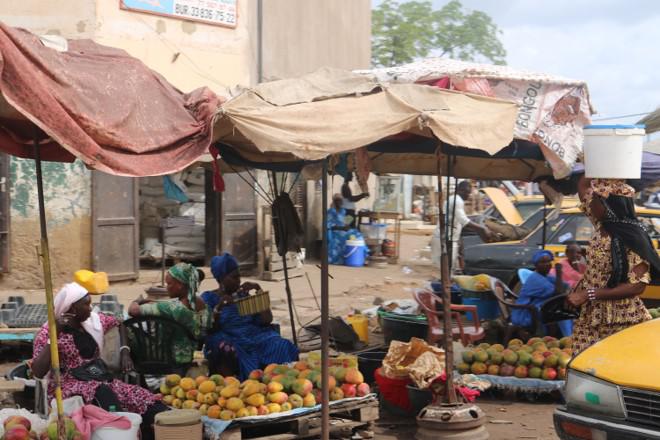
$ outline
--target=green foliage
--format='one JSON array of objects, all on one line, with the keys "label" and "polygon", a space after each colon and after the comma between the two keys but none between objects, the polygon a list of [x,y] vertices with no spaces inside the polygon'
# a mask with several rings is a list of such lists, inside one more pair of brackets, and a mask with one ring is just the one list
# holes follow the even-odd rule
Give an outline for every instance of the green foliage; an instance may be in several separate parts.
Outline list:
[{"label": "green foliage", "polygon": [[414,0],[400,3],[395,0],[385,0],[372,12],[372,63],[376,66],[393,66],[411,62],[418,58],[434,55],[469,61],[473,61],[482,57],[496,64],[504,64],[506,52],[499,38],[501,32],[490,16],[483,12],[465,10],[459,0],[451,1],[438,10],[433,10],[431,0]]}]

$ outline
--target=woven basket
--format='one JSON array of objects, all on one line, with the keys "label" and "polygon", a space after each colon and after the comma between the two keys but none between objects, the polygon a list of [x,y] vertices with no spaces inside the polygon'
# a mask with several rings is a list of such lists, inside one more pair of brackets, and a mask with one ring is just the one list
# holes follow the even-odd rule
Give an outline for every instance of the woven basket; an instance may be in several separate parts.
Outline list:
[{"label": "woven basket", "polygon": [[244,316],[252,315],[266,311],[270,309],[270,301],[269,292],[260,290],[255,294],[236,300],[236,304],[238,308],[239,315]]}]

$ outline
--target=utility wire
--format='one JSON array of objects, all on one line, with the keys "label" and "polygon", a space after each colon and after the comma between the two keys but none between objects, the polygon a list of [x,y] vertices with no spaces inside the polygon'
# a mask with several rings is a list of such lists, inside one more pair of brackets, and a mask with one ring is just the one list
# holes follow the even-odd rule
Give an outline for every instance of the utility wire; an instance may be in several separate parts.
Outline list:
[{"label": "utility wire", "polygon": [[611,117],[595,119],[593,120],[594,122],[599,121],[615,120],[619,119],[623,119],[631,117],[636,117],[650,115],[648,114],[654,113],[651,111],[649,112],[641,113],[624,115]]}]

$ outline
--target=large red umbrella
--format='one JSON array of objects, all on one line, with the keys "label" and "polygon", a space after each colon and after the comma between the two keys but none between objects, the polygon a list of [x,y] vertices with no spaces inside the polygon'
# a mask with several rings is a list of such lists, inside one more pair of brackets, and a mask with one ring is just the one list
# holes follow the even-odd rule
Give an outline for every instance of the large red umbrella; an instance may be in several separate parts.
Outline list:
[{"label": "large red umbrella", "polygon": [[[211,140],[211,124],[219,99],[209,89],[203,88],[188,94],[181,93],[158,74],[121,50],[99,45],[90,40],[65,40],[41,39],[25,30],[13,28],[0,22],[0,150],[16,156],[35,159],[41,233],[41,249],[50,336],[51,341],[57,340],[53,303],[53,294],[41,164],[41,160],[71,162],[78,158],[90,168],[111,174],[134,177],[174,173],[186,167],[206,152]],[[58,416],[62,416],[62,399],[57,344],[50,344],[52,367],[55,380]]]}]

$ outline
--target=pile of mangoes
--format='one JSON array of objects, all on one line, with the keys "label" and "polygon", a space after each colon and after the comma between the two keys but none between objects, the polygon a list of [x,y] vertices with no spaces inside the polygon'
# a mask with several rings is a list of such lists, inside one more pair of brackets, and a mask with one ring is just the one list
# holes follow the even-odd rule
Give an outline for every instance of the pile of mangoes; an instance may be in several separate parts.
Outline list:
[{"label": "pile of mangoes", "polygon": [[572,354],[572,341],[570,337],[563,338],[559,340],[553,337],[547,336],[543,338],[531,338],[526,344],[518,339],[512,339],[506,348],[500,344],[491,345],[486,343],[481,344],[475,348],[467,350],[462,353],[462,362],[458,366],[459,373],[464,374],[514,376],[518,378],[532,378],[548,380],[565,380],[567,366]]},{"label": "pile of mangoes", "polygon": [[[201,376],[194,379],[189,377],[182,378],[175,374],[167,375],[160,388],[164,403],[175,408],[198,409],[202,415],[223,420],[284,412],[303,407],[312,407],[321,402],[321,374],[319,370],[309,368],[305,362],[299,362],[292,366],[272,364],[262,370],[253,370],[246,381],[241,382],[233,377],[223,377],[219,375]],[[331,367],[329,383],[331,401],[339,400],[348,397],[362,397],[370,393],[369,385],[364,382],[363,376],[357,368]]]}]

